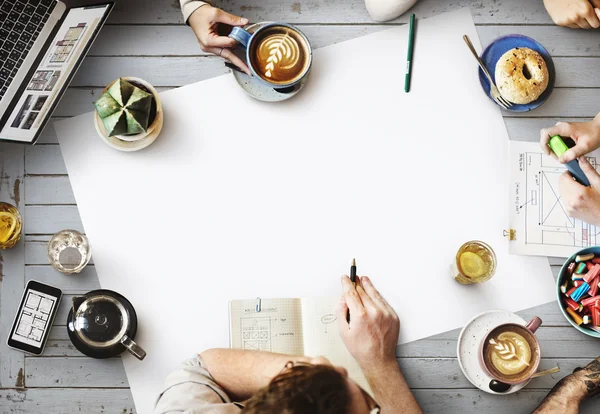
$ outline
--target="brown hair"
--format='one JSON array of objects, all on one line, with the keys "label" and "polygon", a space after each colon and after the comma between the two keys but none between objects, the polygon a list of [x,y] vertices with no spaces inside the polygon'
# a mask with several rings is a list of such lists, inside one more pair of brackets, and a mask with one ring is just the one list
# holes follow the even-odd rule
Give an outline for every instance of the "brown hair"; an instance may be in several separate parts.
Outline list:
[{"label": "brown hair", "polygon": [[262,389],[246,403],[242,413],[247,414],[339,414],[347,413],[350,403],[350,395],[346,378],[332,367],[323,365],[297,365],[273,378],[268,386]]}]

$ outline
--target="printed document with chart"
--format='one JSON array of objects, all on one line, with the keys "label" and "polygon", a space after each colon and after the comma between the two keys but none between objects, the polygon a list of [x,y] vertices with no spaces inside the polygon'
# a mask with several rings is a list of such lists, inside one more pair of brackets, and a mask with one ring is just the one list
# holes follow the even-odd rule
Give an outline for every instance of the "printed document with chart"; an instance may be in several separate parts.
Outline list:
[{"label": "printed document with chart", "polygon": [[[510,229],[515,230],[515,240],[510,241],[510,252],[514,254],[567,257],[584,248],[598,245],[600,231],[597,227],[569,217],[559,191],[559,178],[567,169],[553,158],[543,153],[538,142],[510,141],[510,172],[511,176],[510,213]],[[594,151],[587,156],[589,161],[598,171],[600,160],[600,151]]]},{"label": "printed document with chart", "polygon": [[260,303],[260,311],[257,313],[257,299],[230,301],[230,346],[235,349],[258,350],[293,355],[325,356],[335,366],[342,366],[348,371],[348,375],[365,390],[372,394],[371,390],[360,368],[345,346],[340,337],[336,312],[336,308],[340,300],[339,296],[328,297],[273,299],[262,299]]}]

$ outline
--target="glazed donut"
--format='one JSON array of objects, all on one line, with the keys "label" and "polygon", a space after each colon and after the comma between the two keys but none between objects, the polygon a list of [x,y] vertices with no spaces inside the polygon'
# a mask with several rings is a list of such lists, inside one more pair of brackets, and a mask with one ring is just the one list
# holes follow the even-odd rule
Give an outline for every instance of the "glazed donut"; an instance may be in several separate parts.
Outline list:
[{"label": "glazed donut", "polygon": [[502,96],[511,102],[518,104],[526,104],[535,101],[546,90],[549,80],[549,75],[546,63],[541,55],[537,52],[528,48],[514,48],[503,54],[496,64],[495,73],[495,82]]}]

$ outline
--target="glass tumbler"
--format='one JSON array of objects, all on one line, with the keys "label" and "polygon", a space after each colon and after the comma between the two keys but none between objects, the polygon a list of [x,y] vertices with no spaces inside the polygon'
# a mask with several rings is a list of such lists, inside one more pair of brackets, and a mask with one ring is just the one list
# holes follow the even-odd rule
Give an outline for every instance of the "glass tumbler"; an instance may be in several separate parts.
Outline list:
[{"label": "glass tumbler", "polygon": [[22,218],[17,208],[9,203],[4,202],[0,202],[0,249],[8,249],[14,247],[21,238],[22,228]]},{"label": "glass tumbler", "polygon": [[87,237],[83,234],[75,230],[64,230],[55,234],[48,243],[48,248],[47,253],[50,264],[57,270],[65,274],[72,274],[81,272],[91,259],[91,248]]}]

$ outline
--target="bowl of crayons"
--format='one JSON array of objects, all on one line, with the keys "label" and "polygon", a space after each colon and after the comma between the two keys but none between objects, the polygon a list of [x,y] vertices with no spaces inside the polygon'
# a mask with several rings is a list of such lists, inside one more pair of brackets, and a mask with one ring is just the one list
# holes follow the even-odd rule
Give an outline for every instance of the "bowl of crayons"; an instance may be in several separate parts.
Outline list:
[{"label": "bowl of crayons", "polygon": [[557,281],[557,296],[559,305],[562,312],[571,325],[581,332],[591,337],[600,338],[600,245],[584,249],[573,255],[565,262],[559,273]]}]

